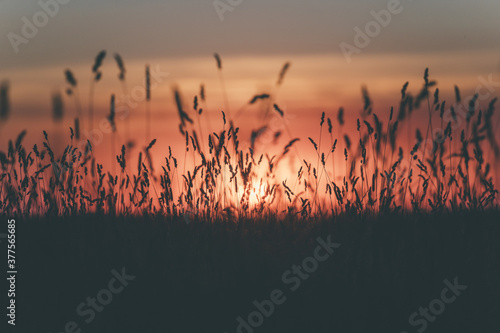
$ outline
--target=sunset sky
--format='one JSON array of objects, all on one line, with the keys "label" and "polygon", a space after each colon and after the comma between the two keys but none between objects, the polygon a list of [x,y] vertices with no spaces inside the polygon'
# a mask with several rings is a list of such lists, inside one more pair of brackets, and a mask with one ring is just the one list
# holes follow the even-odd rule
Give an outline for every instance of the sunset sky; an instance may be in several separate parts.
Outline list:
[{"label": "sunset sky", "polygon": [[344,332],[443,332],[500,332],[500,0],[0,0],[0,212],[5,230],[0,229],[0,245],[7,253],[6,305],[2,319],[22,332],[227,332],[245,333]]},{"label": "sunset sky", "polygon": [[[168,74],[153,92],[152,112],[158,117],[173,119],[177,118],[172,96],[172,85],[178,85],[189,107],[202,82],[206,87],[209,112],[219,112],[223,107],[222,92],[212,53],[217,52],[222,55],[230,108],[236,110],[249,101],[254,94],[272,91],[282,64],[290,60],[292,66],[277,97],[277,103],[297,118],[290,127],[312,131],[317,125],[317,117],[321,111],[335,113],[340,106],[345,106],[347,113],[356,116],[362,106],[360,87],[366,85],[379,114],[386,114],[390,106],[397,103],[401,86],[410,80],[409,91],[417,93],[421,86],[424,69],[429,66],[431,78],[438,82],[443,95],[451,98],[454,83],[462,88],[464,96],[472,96],[476,87],[491,75],[493,82],[500,82],[500,4],[497,0],[459,1],[398,1],[256,0],[233,1],[231,6],[227,0],[217,2],[193,0],[171,1],[149,0],[140,1],[122,0],[65,0],[55,9],[53,1],[1,0],[0,5],[0,28],[3,36],[0,40],[0,80],[9,80],[11,87],[12,122],[7,131],[18,132],[24,128],[41,130],[41,121],[50,123],[51,93],[66,89],[63,72],[68,67],[75,73],[85,107],[93,60],[100,49],[109,52],[103,66],[103,78],[96,88],[96,113],[101,116],[107,115],[110,93],[121,94],[122,88],[117,78],[118,70],[112,56],[117,52],[123,57],[127,70],[127,82],[129,89],[143,84],[145,63]],[[356,47],[355,28],[365,31],[367,24],[380,31],[371,32],[372,37],[347,61],[341,49],[342,43]],[[24,36],[26,20],[32,23],[34,19],[42,23],[33,37]],[[374,13],[389,12],[388,7],[393,10],[385,26],[375,23]],[[66,120],[69,124],[74,116],[74,103],[65,97]],[[58,11],[51,16],[41,14],[41,3],[50,3],[49,11]],[[171,123],[171,130],[176,131],[178,120]],[[144,105],[138,105],[136,113],[143,113]],[[17,38],[25,38],[23,42],[13,47]],[[153,132],[163,133],[164,128],[153,128]],[[495,90],[488,97],[497,95]]]},{"label": "sunset sky", "polygon": [[[199,57],[209,55],[215,50],[227,56],[248,55],[268,56],[273,55],[325,54],[338,55],[340,42],[352,43],[355,25],[362,27],[372,19],[370,12],[386,9],[390,1],[272,0],[244,0],[231,11],[225,12],[221,21],[211,0],[205,1],[194,0],[172,1],[148,0],[141,1],[121,0],[89,0],[83,1],[71,0],[68,4],[60,5],[59,11],[27,45],[21,45],[19,55],[14,53],[7,38],[0,39],[1,57],[0,70],[87,62],[101,48],[122,52],[130,60],[145,60],[153,58]],[[417,1],[403,0],[400,5],[401,13],[392,16],[393,20],[363,52],[363,56],[405,54],[418,55],[429,57],[441,52],[460,53],[469,51],[498,53],[500,44],[499,27],[500,2],[494,0],[468,1],[464,0],[446,1]],[[23,15],[30,19],[41,8],[37,1],[19,0],[2,0],[0,4],[0,26],[4,35],[9,32],[21,33]]]}]

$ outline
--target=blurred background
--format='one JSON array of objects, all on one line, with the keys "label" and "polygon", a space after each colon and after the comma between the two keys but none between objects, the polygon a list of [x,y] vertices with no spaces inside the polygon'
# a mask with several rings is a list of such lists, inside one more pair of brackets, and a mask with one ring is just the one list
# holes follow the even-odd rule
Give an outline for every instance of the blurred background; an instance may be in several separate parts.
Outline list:
[{"label": "blurred background", "polygon": [[[43,129],[57,142],[67,139],[76,113],[75,92],[78,92],[83,113],[82,130],[89,129],[86,114],[93,97],[96,128],[109,115],[110,95],[115,94],[119,105],[127,104],[130,112],[131,135],[140,148],[146,144],[144,86],[146,64],[150,64],[152,73],[151,138],[158,138],[159,145],[184,145],[178,129],[179,121],[172,90],[175,85],[181,92],[185,109],[193,116],[193,99],[204,85],[206,99],[202,130],[205,134],[222,128],[221,110],[231,113],[237,126],[243,127],[241,140],[249,140],[250,130],[269,123],[268,103],[247,104],[255,94],[270,93],[287,116],[286,120],[293,136],[317,134],[321,111],[334,119],[340,106],[345,107],[348,127],[355,131],[355,121],[362,109],[361,87],[365,85],[373,102],[373,110],[383,120],[387,119],[390,107],[399,105],[401,87],[409,80],[408,90],[416,96],[422,87],[424,69],[429,66],[431,80],[437,80],[441,98],[454,102],[454,85],[458,85],[465,102],[477,91],[481,94],[479,101],[482,106],[498,94],[500,87],[500,19],[500,2],[495,0],[397,1],[265,0],[219,1],[178,0],[173,1],[147,0],[141,1],[119,0],[55,1],[2,0],[0,4],[0,80],[8,85],[9,111],[0,120],[0,149],[5,149],[7,142],[24,129],[28,130],[27,143],[41,140]],[[94,97],[90,92],[94,59],[101,50],[108,51],[101,68],[102,78],[94,84]],[[67,68],[73,72],[78,84],[73,96],[66,95],[67,83],[63,74]],[[53,95],[62,94],[62,119],[54,122]],[[117,117],[117,146],[126,140],[125,119]],[[126,69],[125,84],[118,79],[119,71],[113,56],[120,53]],[[285,62],[292,63],[280,88],[276,87],[278,75]],[[222,57],[223,86],[213,56],[217,51]],[[109,144],[108,133],[102,133],[102,146]],[[415,122],[428,116],[414,118]],[[281,146],[288,142],[286,135]]]}]

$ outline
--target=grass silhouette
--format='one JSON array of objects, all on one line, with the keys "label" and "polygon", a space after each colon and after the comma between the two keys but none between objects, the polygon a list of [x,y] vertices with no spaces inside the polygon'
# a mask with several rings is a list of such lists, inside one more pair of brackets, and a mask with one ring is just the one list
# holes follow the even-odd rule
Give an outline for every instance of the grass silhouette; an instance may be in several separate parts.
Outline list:
[{"label": "grass silhouette", "polygon": [[[102,287],[102,278],[113,268],[126,267],[138,280],[87,328],[93,332],[161,330],[176,332],[236,332],[237,318],[251,312],[253,299],[262,300],[278,285],[285,269],[308,255],[316,237],[330,235],[343,246],[319,271],[257,330],[261,332],[383,332],[408,330],[408,315],[440,294],[443,279],[456,277],[470,288],[438,321],[429,324],[428,332],[465,332],[489,330],[500,327],[497,315],[499,308],[500,257],[497,191],[492,173],[498,166],[499,154],[493,124],[496,98],[482,111],[476,96],[464,102],[456,86],[456,101],[448,109],[426,69],[422,89],[415,97],[407,91],[408,83],[403,85],[398,109],[391,109],[387,120],[373,112],[373,104],[367,90],[363,89],[363,110],[356,123],[356,133],[345,131],[345,110],[341,108],[333,120],[324,113],[318,120],[319,135],[306,137],[315,158],[308,161],[296,145],[302,137],[293,136],[284,119],[286,114],[272,94],[255,95],[248,104],[264,101],[269,112],[275,112],[285,124],[286,133],[272,133],[275,138],[287,134],[287,143],[276,156],[257,152],[258,139],[269,129],[265,126],[252,132],[249,145],[241,144],[239,128],[229,113],[221,112],[217,132],[202,134],[204,85],[194,100],[192,111],[186,108],[178,88],[173,89],[185,148],[184,163],[171,152],[155,152],[156,138],[138,153],[138,163],[131,166],[130,146],[125,142],[115,157],[118,171],[105,170],[93,151],[92,142],[78,137],[79,128],[71,129],[70,140],[61,156],[56,155],[45,130],[43,143],[30,149],[23,145],[25,131],[9,143],[7,153],[0,152],[1,174],[0,210],[3,216],[19,219],[19,257],[23,259],[24,271],[36,272],[36,278],[22,274],[19,311],[32,318],[20,324],[27,330],[56,330],[74,317],[74,306]],[[275,172],[293,155],[301,164],[294,179],[278,181]],[[428,124],[421,128],[410,123],[418,112],[427,112]],[[65,74],[72,91],[78,86],[70,70]],[[282,85],[289,63],[279,73],[276,89]],[[216,53],[217,69],[224,87],[221,57]],[[114,95],[108,120],[115,126]],[[83,116],[80,101],[74,93],[78,119]],[[120,80],[123,84],[125,69],[119,55]],[[162,169],[155,170],[153,160],[161,156]],[[98,75],[103,56],[97,58],[94,73]],[[411,137],[405,148],[400,139],[407,135]],[[338,161],[345,162],[345,168],[338,168]],[[40,308],[51,308],[52,316]],[[435,132],[436,118],[441,128]],[[402,130],[413,127],[414,134]],[[459,107],[467,101],[465,112]]]},{"label": "grass silhouette", "polygon": [[[344,122],[343,109],[339,110],[336,124],[323,112],[320,121],[319,138],[308,137],[317,160],[307,161],[294,145],[301,137],[293,137],[285,122],[289,142],[279,154],[256,153],[256,143],[268,126],[252,131],[250,146],[242,146],[238,135],[240,129],[223,110],[220,129],[205,136],[201,133],[202,110],[196,96],[194,100],[194,119],[185,108],[179,90],[175,87],[174,94],[180,120],[179,130],[185,139],[184,169],[178,169],[178,160],[170,150],[160,171],[154,171],[152,157],[161,156],[161,152],[152,153],[156,138],[140,152],[137,167],[131,167],[128,146],[124,144],[111,169],[119,165],[119,172],[106,171],[93,153],[91,141],[78,138],[79,128],[71,129],[71,143],[67,145],[62,156],[55,156],[47,132],[40,148],[36,144],[31,150],[23,146],[24,131],[14,142],[10,141],[8,151],[0,154],[2,190],[0,206],[6,214],[72,216],[82,214],[133,215],[155,214],[177,216],[185,211],[196,212],[196,217],[210,221],[220,218],[275,217],[294,216],[306,219],[348,213],[366,213],[397,212],[482,210],[497,207],[497,192],[491,172],[496,167],[499,155],[492,125],[496,98],[490,102],[486,112],[478,108],[476,95],[470,100],[461,127],[453,106],[448,110],[452,117],[446,122],[446,102],[440,100],[437,88],[431,104],[430,90],[436,83],[429,80],[426,69],[423,88],[415,98],[406,91],[408,83],[403,86],[398,114],[392,109],[386,125],[374,112],[367,90],[363,89],[363,112],[357,120],[357,134],[343,131]],[[426,105],[429,119],[426,130],[416,127],[414,143],[405,148],[398,144],[404,121],[410,122],[410,117],[422,104]],[[273,174],[280,164],[284,164],[290,155],[302,161],[293,185],[277,181]],[[260,100],[272,103],[272,109],[282,120],[286,113],[272,100],[270,93],[253,96],[249,104]],[[114,105],[112,101],[109,120],[115,134]],[[65,74],[72,87],[76,89],[76,81],[68,69]],[[345,159],[345,170],[337,170],[334,160]],[[433,127],[434,117],[439,119],[442,128],[436,132]],[[77,118],[81,117],[80,103],[76,96]],[[281,72],[278,83],[282,83],[288,63]],[[188,155],[193,162],[193,167],[186,169]],[[218,70],[222,70],[221,59],[216,55]],[[93,118],[93,106],[90,102],[89,118]],[[461,102],[457,87],[457,104]],[[272,133],[277,139],[282,133]],[[335,177],[344,171],[343,178]],[[341,140],[344,147],[342,155]]]}]

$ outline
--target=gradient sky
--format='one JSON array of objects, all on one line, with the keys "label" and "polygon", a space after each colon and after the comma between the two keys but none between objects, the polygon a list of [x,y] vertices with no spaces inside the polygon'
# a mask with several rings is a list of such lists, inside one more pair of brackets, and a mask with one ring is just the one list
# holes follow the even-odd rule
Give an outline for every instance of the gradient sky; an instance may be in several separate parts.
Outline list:
[{"label": "gradient sky", "polygon": [[[22,35],[23,17],[30,19],[42,9],[36,0],[0,0],[0,80],[7,79],[11,82],[12,125],[7,130],[18,131],[26,127],[40,129],[38,116],[50,122],[50,94],[55,91],[65,91],[64,69],[71,68],[77,76],[85,105],[91,68],[96,53],[105,48],[109,55],[103,66],[103,77],[96,96],[96,112],[103,117],[108,112],[109,94],[122,92],[117,77],[117,68],[110,56],[118,51],[126,62],[128,86],[142,85],[146,63],[170,73],[168,78],[153,94],[153,112],[165,116],[165,109],[173,108],[167,117],[176,117],[171,90],[173,84],[179,85],[187,100],[191,102],[201,82],[206,85],[210,108],[217,113],[223,100],[213,55],[215,51],[223,56],[224,70],[231,109],[239,108],[255,94],[271,91],[283,62],[291,61],[292,65],[277,100],[280,105],[298,116],[294,126],[313,131],[318,121],[307,123],[310,113],[300,119],[306,110],[318,116],[323,109],[332,113],[344,105],[348,114],[356,115],[362,105],[359,88],[366,84],[380,115],[396,104],[402,84],[410,80],[409,92],[417,93],[421,86],[424,68],[429,67],[432,79],[437,80],[443,96],[452,97],[454,83],[462,87],[464,96],[471,95],[481,79],[493,75],[495,82],[500,82],[500,0],[467,1],[463,0],[401,0],[401,13],[392,16],[390,24],[382,29],[359,54],[354,54],[349,64],[344,57],[339,46],[342,42],[354,45],[355,27],[363,29],[373,18],[371,12],[387,9],[389,1],[317,0],[244,0],[220,20],[212,0],[142,0],[70,0],[68,4],[61,5],[57,14],[15,53],[8,39],[9,32]],[[66,113],[73,115],[72,102],[65,99]],[[173,123],[172,132],[178,124]]]},{"label": "gradient sky", "polygon": [[[68,4],[60,5],[58,12],[26,45],[19,45],[19,53],[15,53],[7,36],[10,32],[22,36],[23,16],[31,20],[41,8],[37,0],[1,0],[0,5],[0,68],[3,79],[10,79],[14,84],[22,72],[31,72],[31,85],[39,81],[52,89],[62,83],[58,72],[69,66],[78,73],[78,66],[89,68],[98,51],[104,49],[111,53],[117,52],[122,54],[132,74],[136,63],[140,74],[144,64],[165,61],[163,68],[179,73],[174,79],[178,81],[189,76],[189,68],[179,71],[177,60],[209,58],[216,51],[226,59],[246,57],[247,63],[232,72],[242,71],[258,62],[249,63],[247,58],[259,59],[262,64],[272,56],[281,61],[293,61],[297,69],[309,67],[309,77],[299,77],[307,84],[319,77],[310,67],[318,62],[317,57],[322,56],[324,72],[330,70],[331,85],[350,78],[357,81],[357,85],[366,84],[380,86],[380,82],[369,81],[371,77],[409,75],[407,81],[420,74],[427,65],[438,79],[445,80],[454,78],[459,81],[498,72],[500,59],[500,2],[496,0],[466,1],[401,0],[401,13],[392,16],[390,24],[382,29],[359,54],[354,54],[350,65],[344,60],[339,44],[343,42],[354,45],[355,27],[363,29],[373,18],[371,12],[386,9],[390,1],[274,0],[244,0],[220,20],[212,0],[192,0],[172,1],[150,0],[139,1],[123,0],[70,0]],[[54,71],[54,79],[41,69]],[[273,64],[276,70],[268,75],[276,75],[280,65]],[[250,81],[258,77],[244,73]],[[19,85],[27,85],[26,81],[19,79]],[[315,89],[326,89],[319,84]]]},{"label": "gradient sky", "polygon": [[[366,1],[300,0],[244,0],[230,12],[225,13],[223,23],[219,18],[211,0],[188,0],[176,1],[146,0],[141,1],[121,0],[73,0],[61,6],[58,14],[49,21],[27,45],[21,45],[19,55],[14,53],[7,38],[0,39],[0,69],[10,69],[14,67],[44,66],[68,62],[88,61],[100,49],[111,49],[123,53],[128,59],[198,56],[210,54],[215,50],[226,55],[258,55],[339,54],[339,45],[342,41],[352,42],[354,36],[353,27],[362,26],[372,19],[370,10],[378,11],[387,7],[387,0]],[[469,1],[463,0],[423,1],[401,0],[402,10],[362,53],[366,56],[378,53],[389,54],[420,54],[424,56],[437,53],[475,51],[498,53],[500,45],[500,2],[495,0]],[[19,0],[3,0],[0,4],[0,29],[4,36],[9,32],[20,33],[23,15],[29,18],[41,9],[37,1]]]}]

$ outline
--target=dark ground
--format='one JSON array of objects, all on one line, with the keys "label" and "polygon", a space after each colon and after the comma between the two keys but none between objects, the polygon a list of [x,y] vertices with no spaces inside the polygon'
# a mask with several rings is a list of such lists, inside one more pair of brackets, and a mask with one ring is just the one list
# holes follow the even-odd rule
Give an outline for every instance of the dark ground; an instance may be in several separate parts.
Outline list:
[{"label": "dark ground", "polygon": [[[18,274],[16,286],[17,322],[14,332],[102,332],[239,332],[250,333],[248,329],[238,330],[237,316],[245,318],[256,309],[252,302],[267,300],[274,289],[282,290],[286,299],[254,332],[395,332],[414,332],[425,327],[421,324],[410,326],[409,316],[435,299],[441,299],[445,279],[468,287],[427,325],[425,332],[489,332],[500,332],[500,215],[498,211],[447,215],[391,215],[374,218],[362,217],[345,217],[317,222],[298,221],[281,223],[262,221],[204,223],[196,221],[186,224],[184,220],[134,219],[89,216],[67,219],[16,219],[17,260]],[[312,255],[318,244],[316,237],[328,238],[342,245],[293,291],[282,279],[283,273]],[[128,275],[135,276],[121,292],[114,294],[111,302],[87,324],[88,315],[77,315],[76,308],[89,297],[95,297],[113,278],[112,269],[121,272],[123,267]],[[2,286],[2,309],[6,306],[5,279]],[[73,320],[79,328],[65,330],[65,326]],[[7,252],[5,239],[0,245],[2,254]]]}]

